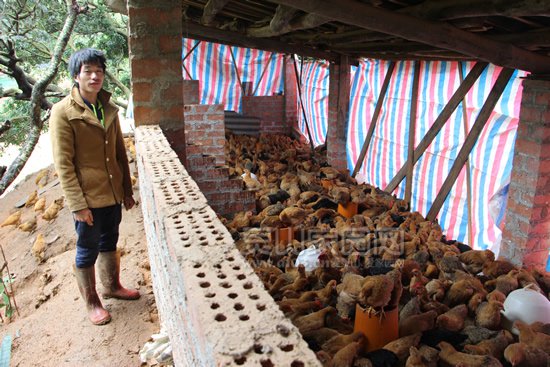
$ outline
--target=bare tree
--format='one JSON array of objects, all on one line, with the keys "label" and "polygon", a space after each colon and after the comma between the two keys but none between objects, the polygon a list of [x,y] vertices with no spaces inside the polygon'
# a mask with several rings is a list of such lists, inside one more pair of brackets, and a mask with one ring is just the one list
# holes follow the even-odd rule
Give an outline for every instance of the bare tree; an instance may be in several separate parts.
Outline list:
[{"label": "bare tree", "polygon": [[78,15],[87,12],[87,6],[81,7],[76,0],[66,0],[67,10],[67,16],[62,30],[58,38],[47,70],[43,76],[32,87],[30,96],[31,110],[31,125],[28,137],[23,145],[18,156],[0,179],[0,195],[5,191],[21,171],[29,158],[37,143],[45,121],[40,115],[45,103],[48,103],[45,98],[46,90],[57,74],[63,53],[66,48],[75,25]]}]

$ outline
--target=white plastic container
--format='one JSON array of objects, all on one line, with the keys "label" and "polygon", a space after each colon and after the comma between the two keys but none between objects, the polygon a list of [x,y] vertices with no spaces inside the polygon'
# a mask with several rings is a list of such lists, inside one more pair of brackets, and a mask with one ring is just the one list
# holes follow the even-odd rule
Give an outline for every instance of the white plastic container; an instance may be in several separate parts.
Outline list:
[{"label": "white plastic container", "polygon": [[537,322],[550,323],[550,301],[542,294],[538,290],[530,288],[529,286],[511,292],[507,297],[504,303],[504,309],[500,312],[504,317],[502,322],[504,327],[518,336],[519,332],[513,325],[514,321],[519,320],[529,325]]}]

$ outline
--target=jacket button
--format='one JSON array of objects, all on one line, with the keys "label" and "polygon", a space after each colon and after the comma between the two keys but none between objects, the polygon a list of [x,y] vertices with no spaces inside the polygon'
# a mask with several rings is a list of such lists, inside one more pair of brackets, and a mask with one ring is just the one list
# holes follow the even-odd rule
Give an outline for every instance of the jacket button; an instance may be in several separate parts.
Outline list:
[{"label": "jacket button", "polygon": [[109,175],[110,179],[112,179],[114,177],[111,175]]},{"label": "jacket button", "polygon": [[105,144],[108,144],[108,140],[105,140]]},{"label": "jacket button", "polygon": [[109,162],[109,158],[106,158],[106,161]]}]

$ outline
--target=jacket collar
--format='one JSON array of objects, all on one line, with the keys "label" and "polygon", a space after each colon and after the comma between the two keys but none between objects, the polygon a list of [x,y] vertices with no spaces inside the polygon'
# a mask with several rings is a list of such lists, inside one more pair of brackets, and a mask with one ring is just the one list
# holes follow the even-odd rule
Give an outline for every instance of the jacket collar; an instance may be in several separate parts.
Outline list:
[{"label": "jacket collar", "polygon": [[[72,87],[71,94],[71,99],[76,103],[82,107],[87,108],[85,103],[84,102],[82,97],[79,92],[78,88],[76,85]],[[101,89],[98,94],[98,98],[101,102],[104,107],[108,105],[110,100],[111,94],[111,93],[103,89]]]}]

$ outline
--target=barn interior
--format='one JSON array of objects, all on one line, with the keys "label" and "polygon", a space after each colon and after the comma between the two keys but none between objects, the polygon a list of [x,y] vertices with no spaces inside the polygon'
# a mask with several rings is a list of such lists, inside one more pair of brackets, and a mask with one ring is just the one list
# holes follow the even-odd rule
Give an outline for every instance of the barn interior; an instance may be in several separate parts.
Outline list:
[{"label": "barn interior", "polygon": [[[130,51],[140,191],[154,286],[160,317],[170,336],[177,365],[337,365],[360,363],[373,340],[354,335],[339,350],[311,342],[321,329],[332,329],[340,334],[353,335],[353,323],[336,307],[344,286],[342,274],[349,257],[333,279],[330,274],[335,262],[326,261],[323,274],[313,281],[297,268],[280,277],[281,266],[253,266],[271,258],[243,256],[243,247],[255,251],[293,245],[293,241],[278,241],[284,232],[270,230],[267,236],[254,230],[261,195],[237,177],[225,150],[250,144],[249,151],[272,144],[272,156],[288,164],[290,158],[300,162],[309,192],[316,191],[338,205],[343,195],[367,195],[388,213],[375,224],[387,219],[388,228],[408,224],[412,231],[400,231],[403,252],[388,258],[393,268],[397,262],[403,278],[392,283],[390,275],[366,274],[365,257],[360,261],[359,277],[380,276],[374,283],[398,290],[402,283],[401,309],[414,298],[417,283],[422,290],[433,279],[444,293],[423,304],[418,313],[400,315],[399,336],[407,336],[403,345],[388,347],[400,360],[411,358],[408,347],[439,346],[439,360],[458,357],[464,342],[441,336],[444,344],[431,344],[424,337],[428,331],[440,328],[463,332],[468,327],[502,331],[499,318],[504,296],[534,280],[548,299],[548,275],[543,272],[548,256],[548,172],[546,161],[550,92],[548,46],[549,5],[538,1],[315,1],[254,1],[232,0],[143,2],[128,0]],[[346,157],[347,121],[350,93],[350,67],[364,58],[397,62],[461,61],[473,64],[439,116],[439,130],[460,102],[482,68],[489,64],[502,67],[431,209],[420,217],[405,210],[412,194],[412,171],[422,149],[438,131],[436,122],[417,145],[409,144],[406,163],[387,188],[355,183]],[[198,81],[185,80],[182,74],[183,38],[257,49],[329,61],[330,65],[330,94],[325,153],[311,149],[308,123],[302,143],[279,136],[300,135],[298,98],[289,91],[296,90],[295,58],[286,58],[284,94],[275,96],[256,96],[243,90],[242,105],[260,117],[259,131],[265,138],[232,137],[226,140],[226,123],[232,121],[221,104],[201,104]],[[498,262],[482,250],[474,261],[440,233],[435,218],[514,70],[525,71],[504,226]],[[323,216],[347,222],[335,206],[299,207],[294,201],[283,221],[281,208],[268,227],[303,229],[305,216],[324,208]],[[501,344],[516,342],[518,337],[503,331],[476,338],[468,335],[468,344],[481,355],[490,355],[478,345],[483,341]],[[428,253],[433,265],[411,257],[422,248],[414,240],[433,245]],[[281,106],[278,121],[256,108],[260,105]],[[405,179],[405,197],[392,197],[396,185]],[[452,283],[467,290],[466,294],[453,299]],[[306,294],[299,312],[289,300]],[[385,313],[385,304],[375,312],[380,321],[392,318]],[[353,168],[367,163],[361,151]],[[309,243],[293,233],[294,239],[306,248]],[[504,349],[491,357],[504,362]],[[283,176],[286,172],[269,167],[268,172]],[[299,197],[305,205],[314,203],[312,197]],[[460,354],[458,358],[472,358],[471,366],[482,360]],[[310,325],[312,320],[324,320],[320,327]],[[370,228],[362,240],[375,232],[381,228]],[[425,325],[423,329],[402,323],[407,320],[416,326]],[[281,155],[292,150],[292,157]],[[449,349],[448,342],[460,350]]]}]

